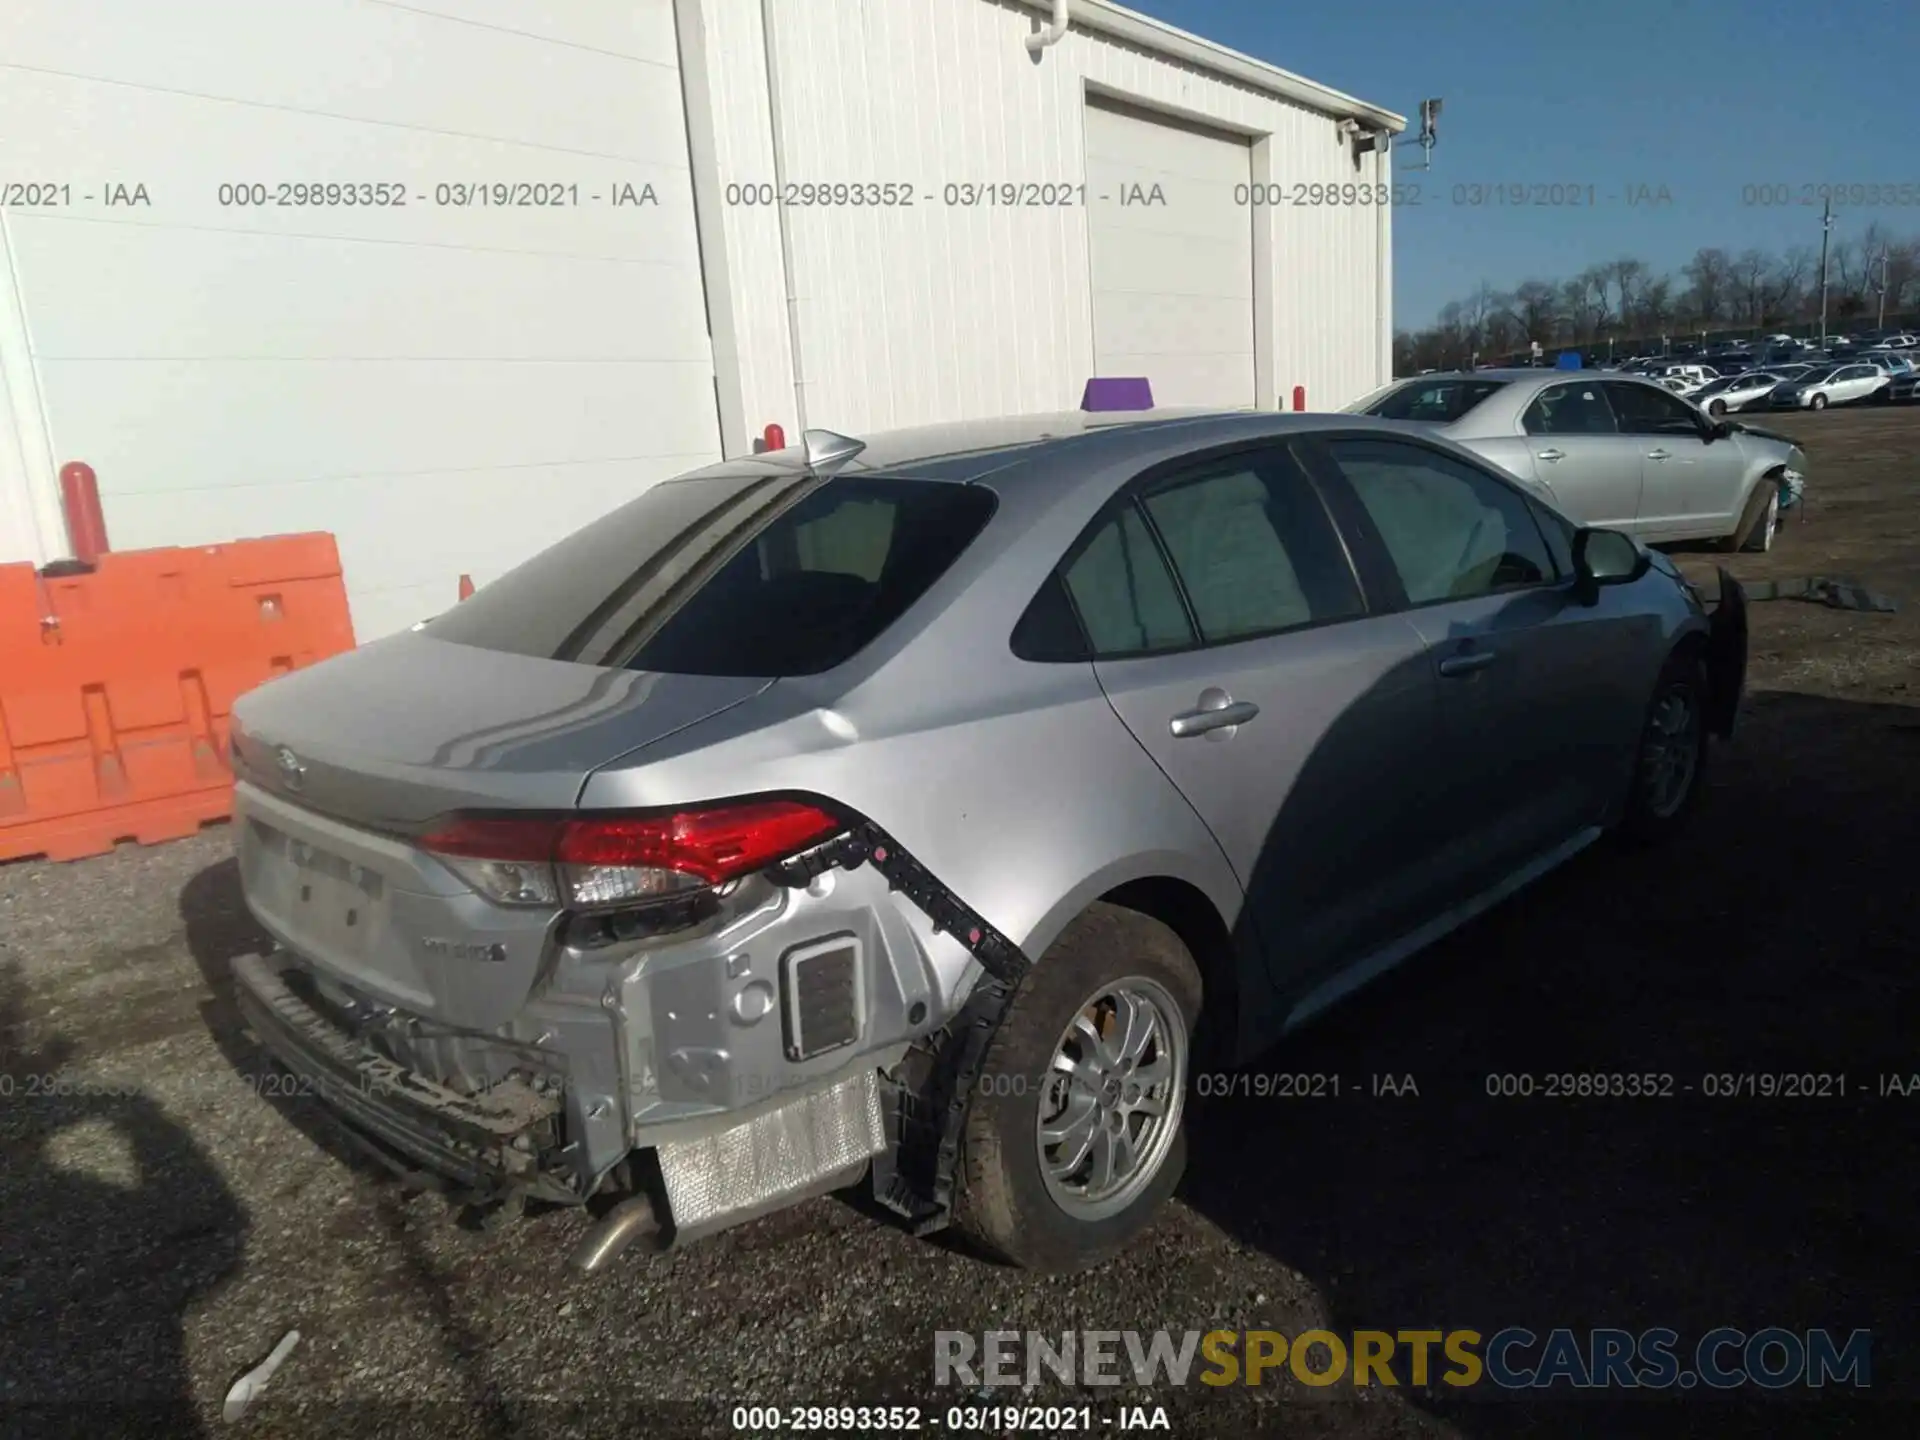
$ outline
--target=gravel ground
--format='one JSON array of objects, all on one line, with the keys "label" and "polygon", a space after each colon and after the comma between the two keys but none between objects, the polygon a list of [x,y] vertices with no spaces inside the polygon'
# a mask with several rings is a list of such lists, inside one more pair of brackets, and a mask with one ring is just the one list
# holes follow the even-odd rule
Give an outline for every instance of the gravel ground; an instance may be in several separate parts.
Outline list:
[{"label": "gravel ground", "polygon": [[[241,904],[224,831],[66,865],[0,865],[0,1420],[11,1433],[504,1434],[722,1434],[735,1404],[893,1402],[935,1413],[971,1396],[932,1385],[935,1330],[1531,1328],[1668,1325],[1690,1340],[1716,1325],[1874,1330],[1872,1389],[1779,1397],[1668,1395],[1629,1405],[1563,1388],[1522,1401],[1434,1390],[1304,1386],[1288,1375],[1258,1387],[1038,1392],[1053,1403],[1164,1406],[1176,1436],[1917,1435],[1914,1221],[1920,1183],[1920,1098],[1882,1097],[1880,1076],[1920,1074],[1914,966],[1920,943],[1909,860],[1920,848],[1920,409],[1796,418],[1814,456],[1809,512],[1770,556],[1737,559],[1742,576],[1851,575],[1906,602],[1899,616],[1864,615],[1787,602],[1755,606],[1754,666],[1741,736],[1719,755],[1699,824],[1659,857],[1591,853],[1357,998],[1254,1070],[1342,1075],[1339,1100],[1199,1100],[1183,1197],[1140,1245],[1091,1275],[1036,1280],[911,1238],[841,1199],[823,1199],[668,1256],[631,1256],[589,1283],[562,1268],[584,1219],[550,1210],[496,1234],[464,1228],[437,1197],[410,1197],[347,1161],[310,1102],[279,1096],[224,998],[228,960],[260,942]],[[1569,1071],[1672,1073],[1672,1099],[1491,1100],[1488,1075]],[[1782,1071],[1845,1075],[1844,1099],[1706,1099],[1706,1074]],[[247,1421],[222,1425],[226,1388],[295,1326],[304,1339]],[[1411,1077],[1418,1094],[1372,1096],[1369,1076]]]}]

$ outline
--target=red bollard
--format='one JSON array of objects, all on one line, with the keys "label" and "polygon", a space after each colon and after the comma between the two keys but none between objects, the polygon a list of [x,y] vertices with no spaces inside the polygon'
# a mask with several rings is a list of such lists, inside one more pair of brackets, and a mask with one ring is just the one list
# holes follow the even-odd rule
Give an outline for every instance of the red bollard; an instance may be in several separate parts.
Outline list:
[{"label": "red bollard", "polygon": [[63,510],[73,557],[89,567],[97,562],[98,556],[110,550],[95,472],[89,464],[77,461],[65,464],[60,471]]},{"label": "red bollard", "polygon": [[1296,385],[1293,390],[1293,411],[1302,412],[1306,410],[1306,388],[1302,385]]},{"label": "red bollard", "polygon": [[463,601],[473,595],[475,587],[470,575],[463,572],[459,577],[458,584],[458,600]]}]

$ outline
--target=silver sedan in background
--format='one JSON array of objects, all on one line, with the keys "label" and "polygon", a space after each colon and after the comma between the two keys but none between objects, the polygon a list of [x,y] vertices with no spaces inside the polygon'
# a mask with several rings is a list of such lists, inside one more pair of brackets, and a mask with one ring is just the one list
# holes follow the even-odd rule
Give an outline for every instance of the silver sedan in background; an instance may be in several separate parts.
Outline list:
[{"label": "silver sedan in background", "polygon": [[1806,372],[1809,367],[1786,366],[1748,372],[1720,378],[1687,397],[1714,419],[1743,410],[1750,405],[1764,401],[1776,386]]},{"label": "silver sedan in background", "polygon": [[1712,540],[1729,549],[1767,550],[1772,548],[1782,507],[1794,503],[1804,488],[1807,460],[1799,444],[1784,435],[1705,415],[1696,405],[1647,380],[1622,374],[1514,368],[1500,371],[1443,373],[1391,385],[1347,406],[1349,412],[1414,422],[1489,459],[1540,490],[1580,522],[1624,531],[1648,543]]}]

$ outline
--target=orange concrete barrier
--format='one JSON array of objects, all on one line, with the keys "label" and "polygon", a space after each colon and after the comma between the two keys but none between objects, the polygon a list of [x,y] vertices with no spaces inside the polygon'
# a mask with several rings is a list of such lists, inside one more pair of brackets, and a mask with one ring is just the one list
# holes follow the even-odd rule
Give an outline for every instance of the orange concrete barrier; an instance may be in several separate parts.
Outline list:
[{"label": "orange concrete barrier", "polygon": [[330,534],[299,534],[202,547],[104,553],[91,573],[46,576],[27,564],[0,565],[0,861],[37,854],[62,861],[108,851],[121,839],[150,843],[182,836],[231,813],[231,777],[226,758],[228,714],[237,695],[275,676],[354,647],[337,548]]}]

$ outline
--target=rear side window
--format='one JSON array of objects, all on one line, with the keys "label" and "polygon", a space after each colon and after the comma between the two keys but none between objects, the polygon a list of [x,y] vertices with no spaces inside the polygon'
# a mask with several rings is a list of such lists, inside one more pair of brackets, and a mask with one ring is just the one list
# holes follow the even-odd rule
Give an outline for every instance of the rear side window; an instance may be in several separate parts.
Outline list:
[{"label": "rear side window", "polygon": [[1508,383],[1503,380],[1446,379],[1442,380],[1415,380],[1394,389],[1368,404],[1359,413],[1390,419],[1444,424],[1459,420]]},{"label": "rear side window", "polygon": [[1160,550],[1136,507],[1128,504],[1099,529],[1065,568],[1062,577],[1095,655],[1111,656],[1145,653],[1188,646],[1194,639],[1182,601]]},{"label": "rear side window", "polygon": [[750,677],[816,674],[844,663],[881,635],[944,574],[979,534],[994,510],[994,496],[983,487],[878,476],[843,476],[829,480],[785,475],[668,482],[543,553],[434,621],[426,632],[451,641],[585,663],[668,673]]}]

